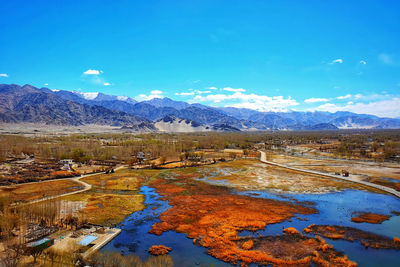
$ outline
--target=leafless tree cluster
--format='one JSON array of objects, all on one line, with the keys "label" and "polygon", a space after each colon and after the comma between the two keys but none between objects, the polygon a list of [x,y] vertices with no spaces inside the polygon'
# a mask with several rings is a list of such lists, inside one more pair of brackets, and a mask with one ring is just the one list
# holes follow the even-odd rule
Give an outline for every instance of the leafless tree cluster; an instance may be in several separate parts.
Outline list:
[{"label": "leafless tree cluster", "polygon": [[146,261],[142,262],[138,256],[133,255],[129,255],[123,256],[117,252],[106,252],[104,253],[98,253],[94,254],[91,258],[86,260],[86,264],[90,266],[113,267],[172,267],[173,263],[172,258],[168,255],[153,257],[149,257]]},{"label": "leafless tree cluster", "polygon": [[196,149],[222,149],[232,145],[237,147],[248,148],[255,142],[262,140],[263,134],[217,133],[170,134],[155,134],[151,134],[131,135],[133,134],[76,135],[57,137],[28,137],[9,135],[0,136],[0,160],[6,158],[11,155],[19,155],[23,153],[27,155],[34,155],[36,159],[43,161],[56,161],[65,158],[71,158],[78,162],[86,162],[91,159],[98,161],[114,160],[127,161],[139,152],[150,153],[154,159],[161,156],[169,157],[174,156]]},{"label": "leafless tree cluster", "polygon": [[[4,252],[0,257],[5,266],[16,266],[23,255],[33,255],[35,262],[37,257],[42,254],[43,249],[37,249],[27,248],[25,244],[34,240],[37,240],[55,232],[62,228],[66,228],[75,229],[85,222],[82,219],[80,222],[74,213],[77,209],[75,202],[67,202],[57,199],[53,199],[31,204],[17,206],[10,203],[9,199],[0,199],[0,232],[1,242],[4,248]],[[60,258],[64,259],[68,256],[58,254],[54,252]],[[52,258],[57,258],[53,254]]]},{"label": "leafless tree cluster", "polygon": [[152,133],[136,135],[132,134],[96,134],[60,136],[27,137],[11,135],[0,135],[0,160],[4,159],[11,155],[19,155],[23,153],[27,155],[34,155],[36,159],[43,161],[57,161],[64,158],[71,158],[78,162],[86,162],[90,160],[101,161],[110,161],[129,162],[139,151],[149,155],[153,158],[176,156],[186,152],[190,152],[200,149],[210,149],[219,150],[230,147],[246,149],[252,148],[256,143],[265,143],[267,148],[276,147],[285,147],[289,145],[307,144],[312,143],[318,144],[328,141],[336,141],[344,144],[338,148],[338,153],[348,153],[356,144],[360,155],[366,154],[366,150],[375,148],[383,151],[384,157],[389,158],[397,156],[399,152],[400,130],[353,130],[341,131],[334,131],[284,132],[257,132],[223,133],[214,132],[202,133],[188,133],[184,134],[172,133]]}]

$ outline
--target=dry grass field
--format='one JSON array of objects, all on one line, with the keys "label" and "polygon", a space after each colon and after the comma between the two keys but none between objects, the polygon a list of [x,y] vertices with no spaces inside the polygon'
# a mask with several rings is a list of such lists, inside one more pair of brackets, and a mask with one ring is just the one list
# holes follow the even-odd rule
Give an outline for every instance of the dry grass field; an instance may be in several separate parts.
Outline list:
[{"label": "dry grass field", "polygon": [[352,183],[339,180],[329,179],[315,175],[302,173],[281,168],[261,163],[257,160],[248,160],[246,159],[212,165],[205,167],[199,169],[201,176],[215,183],[222,183],[240,190],[268,190],[276,192],[295,193],[322,193],[340,191],[346,189],[350,189],[371,190],[363,186]]},{"label": "dry grass field", "polygon": [[89,191],[87,192],[81,193],[64,197],[63,200],[68,201],[75,202],[77,201],[86,203],[85,207],[79,211],[79,216],[84,219],[86,219],[89,223],[105,225],[112,225],[120,222],[127,216],[136,211],[142,210],[144,207],[143,203],[144,199],[144,196],[140,194],[118,194],[98,193]]},{"label": "dry grass field", "polygon": [[0,188],[0,197],[9,199],[13,202],[26,202],[35,200],[47,197],[54,196],[79,190],[83,188],[81,184],[71,180],[52,180],[54,181],[49,181],[37,183],[22,184],[4,187]]},{"label": "dry grass field", "polygon": [[374,183],[390,187],[400,191],[400,167],[398,164],[389,162],[379,163],[371,161],[355,161],[335,159],[318,159],[303,157],[292,156],[281,154],[276,154],[268,153],[267,159],[274,162],[298,168],[317,171],[325,173],[334,174],[343,170],[349,171],[351,177],[357,179]]},{"label": "dry grass field", "polygon": [[84,178],[83,181],[93,185],[92,189],[86,192],[64,197],[63,200],[67,201],[76,202],[78,201],[86,203],[85,207],[79,211],[79,216],[89,221],[90,223],[106,225],[112,225],[122,221],[127,216],[136,211],[142,210],[144,207],[143,203],[144,199],[143,195],[138,193],[138,190],[143,180],[140,176],[141,171],[136,171],[125,169],[114,172],[116,173],[94,175]]}]

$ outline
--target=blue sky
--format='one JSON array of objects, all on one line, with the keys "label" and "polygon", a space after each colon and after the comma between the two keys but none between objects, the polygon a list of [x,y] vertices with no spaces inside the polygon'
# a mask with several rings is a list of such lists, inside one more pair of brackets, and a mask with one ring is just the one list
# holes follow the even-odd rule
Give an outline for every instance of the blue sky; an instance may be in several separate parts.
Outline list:
[{"label": "blue sky", "polygon": [[219,106],[245,107],[261,110],[345,110],[391,117],[400,117],[400,1],[250,1],[219,0],[189,1],[53,1],[0,0],[0,83],[31,84],[35,86],[87,92],[99,91],[104,93],[134,97],[139,100],[166,96],[173,99]]}]

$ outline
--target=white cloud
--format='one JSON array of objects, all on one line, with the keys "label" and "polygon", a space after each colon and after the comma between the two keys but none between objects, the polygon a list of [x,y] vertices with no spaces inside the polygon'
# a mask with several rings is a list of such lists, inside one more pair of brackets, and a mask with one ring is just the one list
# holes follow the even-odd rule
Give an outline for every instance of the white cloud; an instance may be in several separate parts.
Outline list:
[{"label": "white cloud", "polygon": [[200,90],[189,89],[187,90],[191,92],[174,93],[176,94],[174,95],[178,95],[185,96],[199,94],[207,94],[212,92],[209,90],[204,91]]},{"label": "white cloud", "polygon": [[360,64],[365,65],[367,64],[367,62],[363,60],[360,60]]},{"label": "white cloud", "polygon": [[359,99],[363,97],[363,95],[361,94],[357,94],[353,96],[356,98],[354,99]]},{"label": "white cloud", "polygon": [[100,75],[104,73],[102,70],[89,69],[87,71],[83,72],[83,73],[81,76],[82,80],[86,82],[89,82],[93,84],[106,86],[110,86],[111,84],[111,83],[106,81],[103,76],[104,75]]},{"label": "white cloud", "polygon": [[209,101],[215,102],[216,103],[230,99],[232,99],[229,95],[221,94],[213,94],[215,95],[211,95],[203,96],[197,95],[194,99],[202,102]]},{"label": "white cloud", "polygon": [[339,59],[332,60],[329,64],[333,64],[337,63],[342,64],[343,63],[343,59],[339,58]]},{"label": "white cloud", "polygon": [[175,95],[186,96],[190,96],[196,94],[193,92],[182,92],[180,93],[175,93]]},{"label": "white cloud", "polygon": [[323,102],[327,102],[330,100],[326,98],[310,98],[303,101],[306,103],[310,103]]},{"label": "white cloud", "polygon": [[163,94],[163,92],[159,90],[152,90],[150,93],[154,95],[158,95]]},{"label": "white cloud", "polygon": [[216,90],[219,88],[213,86],[209,87],[205,88],[205,89],[212,90]]},{"label": "white cloud", "polygon": [[145,101],[150,100],[154,98],[163,98],[162,93],[163,95],[163,92],[159,90],[152,90],[150,93],[150,95],[141,94],[136,97],[135,96],[135,100],[140,101]]},{"label": "white cloud", "polygon": [[211,93],[211,91],[206,91],[196,90],[195,92],[198,94],[202,94]]},{"label": "white cloud", "polygon": [[45,82],[44,86],[48,86],[50,84],[46,83]]},{"label": "white cloud", "polygon": [[162,96],[158,95],[149,95],[141,94],[138,96],[134,98],[138,101],[145,101],[150,100],[156,98],[162,98]]},{"label": "white cloud", "polygon": [[351,97],[353,96],[350,94],[349,94],[342,96],[338,96],[337,99],[341,100],[350,98]]},{"label": "white cloud", "polygon": [[95,70],[89,69],[82,74],[87,75],[98,75],[104,72],[100,70]]},{"label": "white cloud", "polygon": [[77,94],[81,95],[84,98],[88,100],[92,100],[96,98],[98,96],[99,92],[88,92],[72,91],[76,94]]},{"label": "white cloud", "polygon": [[242,88],[237,88],[237,89],[229,87],[227,87],[223,88],[224,91],[239,92],[245,92],[246,90]]},{"label": "white cloud", "polygon": [[0,77],[8,77],[8,74],[2,73],[1,72]]},{"label": "white cloud", "polygon": [[349,101],[348,103],[347,101],[347,105],[351,105],[355,103],[353,101]]},{"label": "white cloud", "polygon": [[394,64],[393,56],[389,54],[385,53],[380,53],[378,57],[381,62],[385,64],[390,65]]},{"label": "white cloud", "polygon": [[263,95],[251,94],[245,94],[241,92],[236,92],[230,95],[224,94],[212,94],[205,96],[198,95],[194,98],[192,102],[197,102],[195,101],[204,102],[208,102],[219,103],[227,101],[231,103],[227,103],[223,106],[228,106],[232,107],[254,109],[261,111],[286,111],[288,107],[297,105],[299,104],[296,100],[291,98],[292,97],[285,98],[282,96],[274,96],[272,97]]},{"label": "white cloud", "polygon": [[331,103],[328,103],[321,105],[314,109],[308,109],[310,110],[314,110],[325,111],[334,112],[339,111],[339,106],[336,105]]},{"label": "white cloud", "polygon": [[366,103],[357,103],[349,102],[343,106],[330,103],[327,103],[316,108],[314,110],[333,112],[340,111],[348,111],[360,114],[366,114],[375,115],[381,117],[392,117],[392,118],[400,116],[400,109],[398,108],[400,105],[400,98],[395,97],[391,99]]}]

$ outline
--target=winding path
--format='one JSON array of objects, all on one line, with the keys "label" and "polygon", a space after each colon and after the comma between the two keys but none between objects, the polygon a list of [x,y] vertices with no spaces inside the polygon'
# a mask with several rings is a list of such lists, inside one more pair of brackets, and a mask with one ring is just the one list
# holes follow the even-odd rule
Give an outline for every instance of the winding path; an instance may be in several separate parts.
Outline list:
[{"label": "winding path", "polygon": [[368,182],[362,181],[349,177],[345,177],[338,175],[334,175],[316,171],[301,169],[273,162],[267,160],[266,153],[267,152],[262,151],[258,151],[261,153],[260,160],[260,161],[269,165],[275,166],[292,170],[300,172],[312,174],[330,178],[339,179],[348,181],[356,183],[375,188],[400,198],[400,192],[388,187]]},{"label": "winding path", "polygon": [[[54,181],[67,180],[76,182],[82,185],[84,188],[79,190],[62,194],[38,199],[34,200],[24,203],[20,204],[16,204],[17,206],[21,205],[22,206],[37,203],[44,201],[53,199],[66,196],[84,192],[90,190],[92,187],[92,185],[83,181],[81,181],[81,179],[87,177],[102,174],[100,173],[94,173],[92,174],[83,175],[76,177],[70,178],[54,179],[37,182],[33,182],[27,183],[18,184],[17,186],[22,186],[28,184],[33,184],[44,183]],[[124,166],[120,166],[114,169],[116,171],[120,169],[125,167]]]}]

